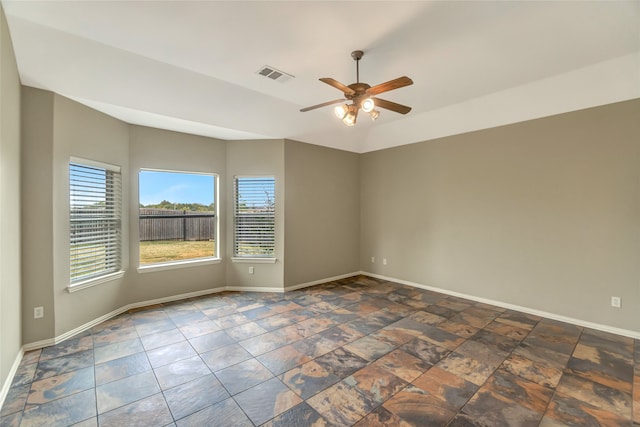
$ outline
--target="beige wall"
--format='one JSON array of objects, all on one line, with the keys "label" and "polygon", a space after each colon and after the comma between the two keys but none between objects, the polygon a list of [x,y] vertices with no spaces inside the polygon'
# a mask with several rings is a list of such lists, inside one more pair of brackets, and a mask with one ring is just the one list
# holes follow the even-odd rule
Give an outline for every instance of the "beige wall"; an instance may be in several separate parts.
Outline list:
[{"label": "beige wall", "polygon": [[[130,175],[129,184],[132,208],[129,212],[131,236],[129,243],[131,259],[126,297],[127,303],[144,301],[225,286],[225,267],[224,263],[186,267],[178,269],[140,273],[136,270],[139,265],[139,252],[138,203],[139,199],[138,186],[138,176],[140,169],[153,169],[209,173],[217,174],[224,182],[226,170],[226,149],[225,142],[220,140],[138,126],[131,126]],[[219,218],[220,230],[218,237],[221,250],[226,246],[224,228],[226,218],[224,210]],[[226,192],[223,184],[219,182],[218,202],[225,202]]]},{"label": "beige wall", "polygon": [[[360,259],[362,270],[427,285],[629,330],[640,332],[640,99],[492,129],[364,154],[361,165],[361,238]],[[610,308],[610,296],[622,297],[622,309]],[[388,265],[382,265],[381,258],[387,258]]]},{"label": "beige wall", "polygon": [[285,200],[285,252],[284,283],[286,287],[351,273],[359,271],[359,214],[360,210],[359,183],[359,154],[292,141],[285,141],[285,173],[286,179]]},{"label": "beige wall", "polygon": [[[226,248],[227,285],[242,288],[283,288],[285,243],[284,230],[285,194],[284,153],[284,140],[247,140],[245,141],[227,141],[227,172],[225,185],[228,196],[226,206],[227,215],[229,219],[226,225],[228,244]],[[276,206],[275,243],[275,253],[276,263],[272,264],[237,262],[232,262],[233,250],[232,244],[233,240],[233,180],[235,176],[275,176],[275,202]],[[254,274],[249,274],[249,267],[254,267]]]},{"label": "beige wall", "polygon": [[20,231],[20,82],[10,36],[2,7],[0,5],[0,237],[0,389],[3,387],[13,364],[20,351],[21,343],[21,320],[20,303],[21,297],[20,280],[21,276]]},{"label": "beige wall", "polygon": [[[21,115],[22,133],[22,171],[21,178],[22,238],[22,327],[23,343],[34,342],[54,336],[55,317],[54,312],[53,282],[54,278],[53,255],[53,162],[53,116],[54,94],[49,92],[23,86]],[[40,319],[33,319],[33,308],[38,306],[44,307],[44,317]]]},{"label": "beige wall", "polygon": [[[129,168],[129,130],[125,123],[58,95],[54,95],[54,112],[53,133],[54,137],[53,162],[53,199],[52,203],[53,231],[53,267],[55,311],[55,335],[58,336],[122,306],[125,299],[123,295],[127,288],[126,277],[72,293],[66,291],[70,283],[69,264],[69,161],[72,156],[120,166],[122,171],[122,182],[130,181]],[[122,241],[123,247],[122,270],[130,271],[127,243],[129,239],[129,221],[123,216],[122,227]],[[122,211],[127,212],[130,208],[128,189],[123,186],[122,201]]]}]

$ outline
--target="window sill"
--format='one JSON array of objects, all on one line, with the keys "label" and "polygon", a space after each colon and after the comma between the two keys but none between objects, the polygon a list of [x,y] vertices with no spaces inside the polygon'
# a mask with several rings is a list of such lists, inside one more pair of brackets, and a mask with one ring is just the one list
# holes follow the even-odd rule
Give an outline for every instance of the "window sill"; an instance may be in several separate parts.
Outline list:
[{"label": "window sill", "polygon": [[258,264],[262,263],[266,264],[269,263],[276,263],[277,259],[276,258],[256,257],[233,257],[232,260],[233,263],[251,263]]},{"label": "window sill", "polygon": [[202,258],[198,259],[163,263],[152,264],[138,267],[136,271],[140,274],[160,271],[183,268],[207,265],[214,264],[219,264],[222,260],[219,258]]},{"label": "window sill", "polygon": [[90,279],[67,286],[66,290],[70,293],[76,292],[85,289],[108,282],[119,279],[123,277],[126,272],[122,270],[117,272],[116,272],[95,278]]}]

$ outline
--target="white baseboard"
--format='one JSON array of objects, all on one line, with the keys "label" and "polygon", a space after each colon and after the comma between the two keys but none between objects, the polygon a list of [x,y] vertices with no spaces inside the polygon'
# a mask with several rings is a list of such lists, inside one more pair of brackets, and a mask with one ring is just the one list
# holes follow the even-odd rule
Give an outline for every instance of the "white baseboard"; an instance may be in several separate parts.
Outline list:
[{"label": "white baseboard", "polygon": [[12,383],[16,373],[22,360],[25,351],[21,348],[18,353],[10,370],[3,384],[2,389],[0,389],[0,408],[2,408],[5,400],[9,392]]},{"label": "white baseboard", "polygon": [[331,277],[304,283],[283,288],[285,292],[291,291],[299,289],[329,282],[339,280],[350,277],[356,276],[362,274],[362,272],[359,271]]},{"label": "white baseboard", "polygon": [[226,286],[224,289],[225,291],[254,292],[282,293],[285,291],[282,287],[256,287],[234,286]]},{"label": "white baseboard", "polygon": [[361,272],[361,274],[372,277],[409,286],[453,296],[517,311],[559,321],[610,333],[636,339],[640,339],[640,332],[605,325],[552,313],[531,308],[476,296],[412,282],[396,278],[381,275],[367,272]]},{"label": "white baseboard", "polygon": [[226,287],[213,288],[171,296],[165,297],[133,303],[126,305],[101,316],[60,335],[53,338],[30,343],[24,345],[22,350],[27,351],[38,349],[57,344],[91,328],[98,324],[110,319],[129,310],[163,303],[176,301],[220,292],[226,290]]}]

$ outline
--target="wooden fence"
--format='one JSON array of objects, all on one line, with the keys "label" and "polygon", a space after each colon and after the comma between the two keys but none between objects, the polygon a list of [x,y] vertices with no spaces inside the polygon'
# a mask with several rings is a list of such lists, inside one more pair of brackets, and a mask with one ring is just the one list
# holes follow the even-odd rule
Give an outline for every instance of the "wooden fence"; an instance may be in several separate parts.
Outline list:
[{"label": "wooden fence", "polygon": [[139,208],[139,235],[140,241],[174,240],[185,241],[193,241],[214,240],[215,236],[215,216],[214,212],[200,212],[144,208]]}]

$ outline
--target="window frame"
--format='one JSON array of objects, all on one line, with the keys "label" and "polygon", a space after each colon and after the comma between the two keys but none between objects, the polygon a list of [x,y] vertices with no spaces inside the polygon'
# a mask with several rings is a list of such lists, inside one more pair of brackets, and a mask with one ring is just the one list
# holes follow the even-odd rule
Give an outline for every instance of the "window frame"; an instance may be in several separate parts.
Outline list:
[{"label": "window frame", "polygon": [[[276,177],[273,175],[238,175],[233,177],[233,221],[232,262],[268,263],[274,263],[278,260],[275,256],[276,252],[276,212],[277,208],[276,189]],[[238,206],[239,202],[238,197],[238,181],[245,179],[249,180],[254,179],[267,179],[271,180],[273,187],[273,210],[269,215],[272,219],[273,232],[272,237],[272,251],[263,255],[255,254],[242,254],[238,253]]]},{"label": "window frame", "polygon": [[140,221],[140,212],[138,207],[136,216],[138,227],[137,243],[138,247],[137,268],[137,272],[141,274],[145,273],[175,269],[213,264],[217,264],[221,262],[220,251],[220,211],[219,202],[220,200],[219,193],[220,174],[212,172],[190,171],[169,169],[151,168],[140,168],[137,173],[138,185],[138,189],[137,206],[139,207],[140,201],[140,174],[143,172],[157,172],[209,176],[213,178],[213,202],[215,207],[214,216],[214,255],[209,257],[202,257],[146,264],[140,264],[140,231],[139,227]]},{"label": "window frame", "polygon": [[[120,166],[88,159],[70,156],[67,167],[69,196],[68,194],[69,265],[69,283],[66,290],[73,292],[124,277],[123,264],[123,244],[122,240],[123,200],[122,171]],[[105,249],[105,263],[111,265],[102,270],[96,269],[86,274],[77,276],[77,280],[74,280],[74,270],[78,270],[78,256],[76,252],[75,260],[72,252],[74,247],[73,241],[82,238],[78,233],[87,233],[87,229],[74,232],[78,224],[92,218],[99,224],[106,226],[107,233],[93,242],[102,240],[107,246],[113,246],[112,253],[106,254],[109,249]],[[91,169],[98,171],[105,171],[104,190],[105,199],[111,199],[113,204],[109,205],[105,202],[105,215],[99,219],[88,215],[82,216],[74,215],[74,208],[79,200],[73,200],[74,194],[86,197],[92,197],[87,192],[91,191],[90,186],[95,186],[96,182],[91,183],[83,192],[78,192],[77,187],[81,185],[81,174],[92,174]],[[78,167],[74,174],[74,166]],[[111,185],[111,192],[107,191]]]}]

